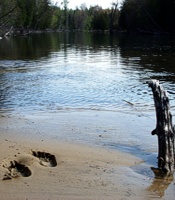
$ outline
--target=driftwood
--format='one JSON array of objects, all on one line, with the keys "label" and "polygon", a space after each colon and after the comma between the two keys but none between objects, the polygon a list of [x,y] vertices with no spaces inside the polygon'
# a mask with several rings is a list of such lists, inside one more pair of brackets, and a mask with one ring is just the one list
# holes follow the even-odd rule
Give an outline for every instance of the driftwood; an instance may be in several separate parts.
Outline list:
[{"label": "driftwood", "polygon": [[154,99],[156,114],[157,121],[156,128],[152,131],[152,135],[157,135],[158,137],[158,168],[163,172],[166,174],[170,174],[174,172],[175,164],[175,147],[174,142],[175,132],[174,128],[172,124],[172,115],[170,111],[169,100],[169,99],[166,92],[163,88],[163,87],[159,85],[159,81],[157,80],[153,80],[148,83],[149,85],[152,89]]},{"label": "driftwood", "polygon": [[12,26],[9,31],[4,34],[5,37],[11,36],[13,33],[13,26]]}]

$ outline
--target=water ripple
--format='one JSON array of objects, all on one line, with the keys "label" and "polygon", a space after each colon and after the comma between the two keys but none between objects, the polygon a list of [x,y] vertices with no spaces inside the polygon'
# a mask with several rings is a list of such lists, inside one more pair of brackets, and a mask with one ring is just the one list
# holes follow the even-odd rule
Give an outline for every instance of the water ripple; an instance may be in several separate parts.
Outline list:
[{"label": "water ripple", "polygon": [[[108,45],[99,47],[97,49],[87,46],[81,46],[68,44],[67,46],[61,45],[59,51],[57,51],[50,49],[50,54],[35,60],[25,59],[27,60],[0,60],[0,111],[11,110],[21,112],[28,112],[33,110],[44,111],[55,111],[71,109],[86,109],[109,110],[117,111],[118,110],[127,111],[132,110],[136,110],[140,112],[154,109],[152,94],[146,83],[151,78],[158,78],[169,92],[170,96],[170,100],[174,100],[175,87],[173,81],[174,73],[163,71],[157,71],[143,66],[142,62],[143,60],[143,55],[138,55],[128,56],[124,55],[121,48]],[[147,56],[147,62],[144,56],[144,66],[148,66],[150,62],[150,58]],[[174,101],[172,101],[172,107],[175,107]]]}]

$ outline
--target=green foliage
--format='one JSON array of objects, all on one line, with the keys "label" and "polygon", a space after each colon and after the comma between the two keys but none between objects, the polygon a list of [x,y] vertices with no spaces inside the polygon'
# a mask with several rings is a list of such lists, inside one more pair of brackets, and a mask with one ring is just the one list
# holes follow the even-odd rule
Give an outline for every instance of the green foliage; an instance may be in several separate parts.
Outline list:
[{"label": "green foliage", "polygon": [[73,30],[109,30],[111,34],[112,32],[119,27],[126,30],[130,31],[143,30],[148,32],[165,33],[175,33],[175,28],[174,24],[175,18],[175,5],[174,0],[124,0],[120,10],[119,11],[117,2],[112,4],[111,9],[103,9],[97,5],[89,8],[86,7],[86,3],[81,5],[74,10],[68,8],[69,2],[66,0],[62,0],[62,4],[61,2],[60,5],[52,5],[50,0],[0,0],[0,32],[3,32],[4,29],[9,29],[10,27],[14,27],[22,29],[46,29]]},{"label": "green foliage", "polygon": [[[68,7],[69,2],[66,0],[62,0],[62,2],[59,6],[57,5],[52,5],[49,0],[0,0],[0,9],[1,13],[0,18],[0,25],[5,23],[5,26],[13,26],[17,28],[24,29],[48,29],[46,28],[65,30],[67,29],[72,30],[90,30],[94,29],[99,30],[105,30],[109,28],[109,18],[110,10],[104,10],[98,6],[93,6],[88,9],[85,4],[80,5],[80,8],[77,7],[75,10],[69,10]],[[5,16],[2,21],[1,17],[1,16],[6,15],[6,19]],[[13,10],[12,10],[14,6],[16,8]],[[5,14],[9,12],[9,14]]]},{"label": "green foliage", "polygon": [[[52,7],[50,3],[50,0],[0,0],[0,9],[1,13],[0,18],[0,24],[6,26],[4,27],[10,26],[14,26],[24,28],[39,29],[43,29],[48,28],[51,26],[52,16]],[[5,17],[2,16],[6,15],[5,16]]]},{"label": "green foliage", "polygon": [[173,33],[175,30],[174,24],[175,16],[175,4],[174,0],[125,0],[123,3],[121,10],[119,22],[121,27],[130,31],[136,30],[136,29],[159,33]]},{"label": "green foliage", "polygon": [[33,20],[35,8],[36,1],[34,0],[27,0],[29,1],[21,0],[17,0],[18,10],[19,10],[18,15],[18,19],[16,23],[17,26],[22,26],[27,27],[31,26]]},{"label": "green foliage", "polygon": [[15,23],[17,15],[17,9],[16,2],[17,4],[16,0],[0,0],[0,27],[5,26],[13,26]]},{"label": "green foliage", "polygon": [[59,8],[55,6],[52,7],[52,11],[51,22],[50,27],[54,29],[55,30],[59,28],[60,21],[61,17],[61,12],[60,8]]},{"label": "green foliage", "polygon": [[107,21],[109,21],[106,13],[104,12],[98,12],[96,13],[95,13],[92,24],[92,29],[97,30],[107,30],[109,26],[108,25],[109,22]]}]

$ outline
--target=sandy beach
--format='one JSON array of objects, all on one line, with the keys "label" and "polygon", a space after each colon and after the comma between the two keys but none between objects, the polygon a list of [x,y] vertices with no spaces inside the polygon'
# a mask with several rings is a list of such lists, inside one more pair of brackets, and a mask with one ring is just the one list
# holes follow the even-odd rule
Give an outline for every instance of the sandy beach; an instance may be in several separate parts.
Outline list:
[{"label": "sandy beach", "polygon": [[[107,147],[98,144],[109,139],[107,134],[111,126],[111,133],[114,128],[114,120],[110,125],[107,119],[108,117],[103,114],[97,117],[97,113],[89,114],[81,112],[79,114],[75,113],[61,113],[56,116],[52,114],[48,115],[24,116],[1,114],[0,121],[0,132],[1,136],[0,145],[0,199],[2,200],[47,199],[69,200],[82,199],[120,199],[139,199],[173,199],[174,195],[174,186],[173,177],[162,180],[150,176],[141,173],[137,173],[137,168],[139,169],[148,167],[148,172],[151,168],[142,158]],[[92,138],[86,143],[81,142],[84,132],[87,136]],[[128,119],[133,120],[130,116],[123,118],[115,113],[120,120]],[[144,117],[137,116],[139,120],[145,120]],[[108,125],[104,125],[105,117]]]}]

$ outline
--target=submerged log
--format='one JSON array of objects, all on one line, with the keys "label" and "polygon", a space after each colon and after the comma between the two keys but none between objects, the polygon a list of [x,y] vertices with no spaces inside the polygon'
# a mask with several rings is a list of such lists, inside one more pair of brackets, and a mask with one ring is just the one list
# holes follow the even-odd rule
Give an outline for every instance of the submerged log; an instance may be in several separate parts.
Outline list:
[{"label": "submerged log", "polygon": [[152,135],[157,135],[158,137],[158,168],[166,174],[170,174],[174,172],[175,164],[175,147],[174,142],[175,132],[174,128],[172,124],[172,115],[170,111],[169,100],[168,96],[167,98],[167,93],[160,84],[158,80],[153,80],[148,83],[149,85],[152,89],[154,99],[156,114],[157,123],[156,124],[156,128],[152,131]]}]

